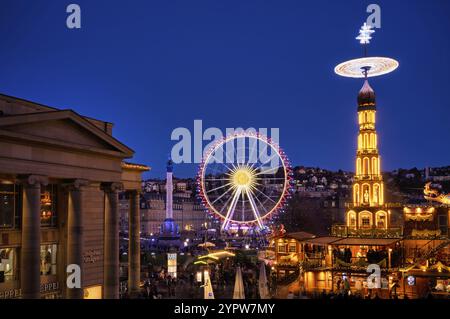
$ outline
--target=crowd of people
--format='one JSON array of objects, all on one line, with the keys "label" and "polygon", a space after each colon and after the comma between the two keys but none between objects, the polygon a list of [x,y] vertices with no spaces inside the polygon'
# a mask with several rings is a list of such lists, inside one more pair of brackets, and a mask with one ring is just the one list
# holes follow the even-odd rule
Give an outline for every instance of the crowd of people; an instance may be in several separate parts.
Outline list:
[{"label": "crowd of people", "polygon": [[[203,298],[203,289],[201,288],[204,283],[202,278],[199,282],[194,268],[183,271],[178,273],[177,278],[172,277],[163,266],[162,270],[149,272],[147,277],[143,282],[139,295],[135,296],[130,296],[125,284],[121,294],[124,299],[130,298],[151,299],[167,299],[179,297],[190,298]],[[230,298],[232,297],[235,281],[236,265],[223,263],[218,263],[207,268],[209,273],[214,293],[217,297]],[[242,277],[246,299],[255,299],[259,297],[258,284],[258,270],[256,266],[248,265],[241,265]],[[268,282],[268,288],[272,290],[277,281],[271,281],[269,275]]]}]

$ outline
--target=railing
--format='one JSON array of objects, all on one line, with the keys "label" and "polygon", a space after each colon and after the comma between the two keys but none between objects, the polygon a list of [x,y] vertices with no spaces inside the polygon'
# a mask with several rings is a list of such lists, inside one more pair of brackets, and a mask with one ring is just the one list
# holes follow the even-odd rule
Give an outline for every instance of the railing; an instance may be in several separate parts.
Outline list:
[{"label": "railing", "polygon": [[313,269],[326,267],[327,265],[326,259],[323,253],[305,253],[305,257],[301,264],[302,268],[305,270],[311,270]]},{"label": "railing", "polygon": [[293,282],[298,279],[299,275],[299,269],[297,268],[294,272],[284,277],[280,278],[277,283],[279,285],[288,285],[292,283]]},{"label": "railing", "polygon": [[[403,203],[397,202],[399,203],[385,203],[382,205],[378,205],[375,207],[379,208],[389,209],[390,208],[403,208],[405,205]],[[350,209],[355,208],[367,207],[368,208],[372,207],[368,204],[364,206],[365,205],[350,203],[345,203],[345,207]],[[372,206],[374,207],[376,206]]]},{"label": "railing", "polygon": [[[335,258],[334,267],[336,269],[342,269],[355,267],[358,268],[365,268],[370,264],[367,258],[365,257],[351,257],[349,262],[347,262],[341,259],[337,258]],[[371,262],[377,264],[382,268],[386,268],[388,262],[387,258],[383,258],[377,262]]]},{"label": "railing", "polygon": [[317,268],[321,268],[325,266],[325,261],[320,259],[305,259],[301,264],[303,270],[312,270]]},{"label": "railing", "polygon": [[337,237],[357,237],[380,238],[401,238],[403,234],[403,229],[400,227],[390,228],[386,229],[371,227],[373,228],[362,228],[358,229],[344,225],[332,225],[331,235]]},{"label": "railing", "polygon": [[382,180],[382,176],[378,174],[361,174],[359,175],[355,175],[354,177],[355,181],[368,180],[380,181]]}]

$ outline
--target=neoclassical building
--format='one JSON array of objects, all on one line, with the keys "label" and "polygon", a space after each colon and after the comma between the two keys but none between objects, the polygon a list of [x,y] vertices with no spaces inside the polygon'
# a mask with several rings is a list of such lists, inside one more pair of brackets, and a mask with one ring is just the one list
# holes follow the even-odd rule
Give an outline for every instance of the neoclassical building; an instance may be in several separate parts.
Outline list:
[{"label": "neoclassical building", "polygon": [[378,149],[378,140],[375,126],[376,120],[376,105],[375,94],[373,90],[366,79],[358,95],[358,117],[359,129],[356,159],[356,173],[354,177],[353,190],[353,199],[352,204],[346,214],[347,226],[351,229],[387,229],[389,226],[389,212],[384,209],[384,187],[380,167],[380,157]]},{"label": "neoclassical building", "polygon": [[[119,227],[118,192],[126,192],[130,201],[129,288],[131,293],[139,289],[140,258],[139,231],[139,193],[141,186],[141,173],[149,169],[147,166],[128,163],[123,160],[133,157],[134,151],[112,136],[113,124],[103,121],[82,116],[69,109],[62,110],[0,94],[0,298],[119,298]],[[67,265],[76,264],[81,268],[81,288],[68,288],[66,284],[67,276]]]}]

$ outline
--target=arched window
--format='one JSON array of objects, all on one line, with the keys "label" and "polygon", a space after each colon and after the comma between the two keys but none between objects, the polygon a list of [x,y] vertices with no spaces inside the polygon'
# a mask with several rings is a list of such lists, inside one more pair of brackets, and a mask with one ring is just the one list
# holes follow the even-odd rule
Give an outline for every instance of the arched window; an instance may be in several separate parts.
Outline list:
[{"label": "arched window", "polygon": [[362,174],[361,169],[361,158],[357,158],[356,165],[356,175],[360,175]]},{"label": "arched window", "polygon": [[375,135],[374,133],[370,133],[370,148],[375,148]]},{"label": "arched window", "polygon": [[370,192],[370,188],[369,184],[364,184],[362,185],[361,198],[363,203],[366,204],[370,204],[370,196],[371,196]]},{"label": "arched window", "polygon": [[386,229],[388,226],[387,213],[384,211],[378,211],[375,216],[376,227],[382,229]]},{"label": "arched window", "polygon": [[374,157],[372,159],[372,174],[379,174],[378,169],[377,159],[378,158]]},{"label": "arched window", "polygon": [[372,226],[372,213],[368,211],[364,211],[359,213],[359,228],[371,228]]},{"label": "arched window", "polygon": [[380,202],[380,187],[378,183],[375,183],[373,186],[373,201],[375,204],[379,204]]},{"label": "arched window", "polygon": [[349,211],[347,214],[347,226],[350,227],[356,227],[356,213],[353,211]]},{"label": "arched window", "polygon": [[363,159],[363,173],[364,175],[368,175],[372,173],[370,171],[370,167],[369,163],[370,165],[369,157],[368,159],[367,157]]},{"label": "arched window", "polygon": [[363,147],[363,139],[361,134],[359,134],[358,137],[358,149],[360,149],[360,151]]},{"label": "arched window", "polygon": [[354,203],[359,204],[360,202],[360,189],[359,184],[355,184],[353,190],[353,195]]},{"label": "arched window", "polygon": [[364,148],[369,148],[369,138],[368,133],[365,133],[364,136]]}]

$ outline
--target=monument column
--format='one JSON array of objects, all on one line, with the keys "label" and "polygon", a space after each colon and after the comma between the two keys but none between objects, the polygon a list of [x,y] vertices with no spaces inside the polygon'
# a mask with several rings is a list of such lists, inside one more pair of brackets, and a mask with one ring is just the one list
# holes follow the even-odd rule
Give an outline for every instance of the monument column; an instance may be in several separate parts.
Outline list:
[{"label": "monument column", "polygon": [[104,299],[119,299],[119,208],[118,193],[123,187],[121,183],[103,183],[102,188],[105,193],[105,217],[104,240]]},{"label": "monument column", "polygon": [[48,177],[36,175],[31,175],[26,177],[22,180],[23,190],[22,232],[21,261],[20,280],[22,295],[23,299],[40,299],[40,245],[41,241],[40,226],[40,213],[41,207],[40,203],[41,197],[41,185],[48,185]]},{"label": "monument column", "polygon": [[140,194],[138,190],[131,190],[133,191],[128,191],[130,208],[129,211],[129,240],[128,259],[128,290],[131,296],[133,297],[139,294],[140,290],[139,283],[140,285],[140,215]]},{"label": "monument column", "polygon": [[83,286],[84,267],[83,254],[83,212],[84,214],[83,198],[84,188],[90,183],[86,180],[76,180],[71,183],[65,185],[68,191],[68,207],[67,230],[67,265],[74,264],[80,266],[81,284],[81,288],[66,288],[66,299],[83,299],[84,295]]}]

